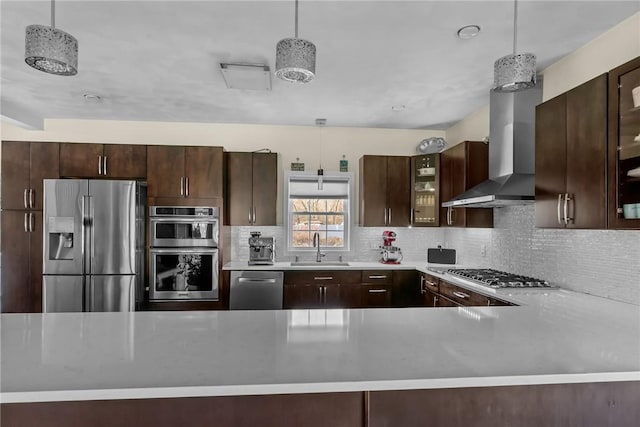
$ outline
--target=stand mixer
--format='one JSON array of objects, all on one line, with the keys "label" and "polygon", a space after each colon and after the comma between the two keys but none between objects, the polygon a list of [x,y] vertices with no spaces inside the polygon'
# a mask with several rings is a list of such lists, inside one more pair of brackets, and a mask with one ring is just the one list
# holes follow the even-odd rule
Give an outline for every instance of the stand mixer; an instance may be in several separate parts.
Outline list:
[{"label": "stand mixer", "polygon": [[402,257],[402,253],[400,248],[392,245],[396,238],[396,233],[388,230],[383,232],[383,246],[380,247],[382,256],[379,262],[386,264],[400,264]]}]

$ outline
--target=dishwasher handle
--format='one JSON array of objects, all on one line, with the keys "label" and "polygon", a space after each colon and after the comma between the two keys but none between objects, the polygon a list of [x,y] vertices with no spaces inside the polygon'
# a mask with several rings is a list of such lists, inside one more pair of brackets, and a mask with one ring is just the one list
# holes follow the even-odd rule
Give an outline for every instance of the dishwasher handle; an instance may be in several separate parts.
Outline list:
[{"label": "dishwasher handle", "polygon": [[253,283],[276,283],[276,279],[268,279],[250,278],[240,277],[239,279],[238,277],[238,282],[244,283],[248,282]]}]

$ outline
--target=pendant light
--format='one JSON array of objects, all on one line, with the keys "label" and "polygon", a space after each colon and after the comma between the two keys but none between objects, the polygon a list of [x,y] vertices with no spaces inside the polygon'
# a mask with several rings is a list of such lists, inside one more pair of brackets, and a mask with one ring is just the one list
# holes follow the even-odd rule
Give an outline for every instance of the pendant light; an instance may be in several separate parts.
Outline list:
[{"label": "pendant light", "polygon": [[276,54],[276,68],[275,75],[281,79],[289,82],[302,83],[306,83],[312,80],[315,75],[315,67],[316,47],[312,42],[298,38],[298,0],[295,0],[295,38],[286,38],[281,40],[277,43]]},{"label": "pendant light", "polygon": [[78,45],[77,39],[71,35],[65,32],[55,28],[55,0],[51,0],[51,26],[37,25],[30,25],[26,27],[25,48],[25,62],[30,66],[36,69],[50,74],[66,76],[72,76],[77,74]]},{"label": "pendant light", "polygon": [[535,86],[536,82],[536,56],[531,53],[516,54],[517,34],[517,0],[514,0],[514,24],[513,47],[513,54],[505,56],[495,61],[494,66],[494,81],[493,90],[500,92],[513,92],[525,90]]}]

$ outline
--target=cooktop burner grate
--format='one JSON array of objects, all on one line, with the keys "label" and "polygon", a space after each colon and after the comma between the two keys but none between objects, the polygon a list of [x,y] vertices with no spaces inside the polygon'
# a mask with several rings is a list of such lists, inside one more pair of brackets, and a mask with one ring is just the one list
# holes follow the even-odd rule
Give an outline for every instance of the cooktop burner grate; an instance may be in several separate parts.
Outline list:
[{"label": "cooktop burner grate", "polygon": [[447,273],[474,281],[480,284],[494,288],[553,288],[554,286],[550,285],[548,281],[543,280],[521,275],[490,269],[448,269]]}]

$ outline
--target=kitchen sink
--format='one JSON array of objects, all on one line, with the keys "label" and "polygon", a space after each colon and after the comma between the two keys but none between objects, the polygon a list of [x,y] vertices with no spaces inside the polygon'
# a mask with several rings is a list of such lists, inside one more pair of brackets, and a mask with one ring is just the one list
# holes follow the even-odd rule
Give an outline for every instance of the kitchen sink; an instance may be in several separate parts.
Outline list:
[{"label": "kitchen sink", "polygon": [[324,261],[320,262],[308,261],[300,261],[298,262],[290,262],[291,266],[349,266],[349,262],[333,261]]}]

